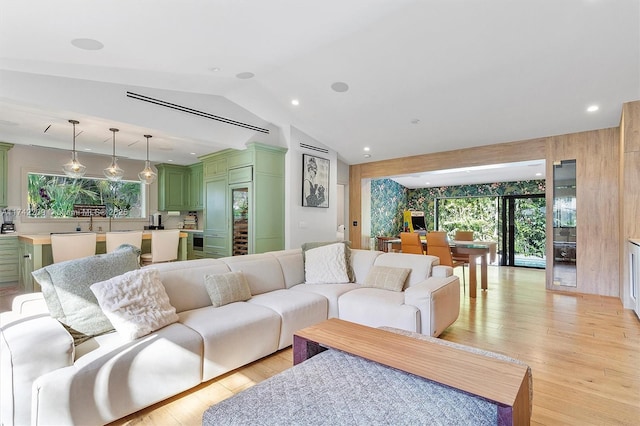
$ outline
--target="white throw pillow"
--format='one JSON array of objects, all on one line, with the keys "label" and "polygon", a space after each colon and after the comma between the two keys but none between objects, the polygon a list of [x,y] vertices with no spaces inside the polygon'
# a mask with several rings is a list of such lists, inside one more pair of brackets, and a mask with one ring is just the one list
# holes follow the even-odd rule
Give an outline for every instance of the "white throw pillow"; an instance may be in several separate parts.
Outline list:
[{"label": "white throw pillow", "polygon": [[349,278],[347,271],[347,265],[345,253],[345,245],[341,243],[336,243],[312,249],[305,252],[305,282],[309,284],[340,283],[349,283]]},{"label": "white throw pillow", "polygon": [[148,268],[143,268],[91,285],[91,290],[95,295],[101,308],[114,327],[121,335],[129,340],[134,340],[179,320],[175,309],[171,304],[168,296],[156,269]]}]

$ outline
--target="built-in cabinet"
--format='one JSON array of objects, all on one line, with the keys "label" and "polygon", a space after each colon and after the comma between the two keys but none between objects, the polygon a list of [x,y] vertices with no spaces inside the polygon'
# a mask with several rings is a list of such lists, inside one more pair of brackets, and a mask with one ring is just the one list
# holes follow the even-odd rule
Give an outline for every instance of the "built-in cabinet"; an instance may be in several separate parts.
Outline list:
[{"label": "built-in cabinet", "polygon": [[0,142],[0,207],[7,207],[8,203],[7,189],[8,187],[8,152],[13,146],[13,144],[4,143]]},{"label": "built-in cabinet", "polygon": [[251,142],[246,150],[226,150],[201,157],[203,167],[204,191],[204,251],[207,256],[214,257],[260,253],[284,248],[284,164],[286,149]]},{"label": "built-in cabinet", "polygon": [[11,282],[17,282],[19,278],[18,240],[17,236],[4,236],[0,238],[0,283]]},{"label": "built-in cabinet", "polygon": [[202,163],[197,163],[188,167],[189,169],[189,210],[203,210],[204,206],[203,181],[203,168]]},{"label": "built-in cabinet", "polygon": [[157,165],[158,173],[158,210],[162,211],[175,210],[179,211],[196,210],[202,210],[204,206],[203,198],[203,172],[202,163],[197,163],[189,166],[185,166],[166,164],[162,163]]}]

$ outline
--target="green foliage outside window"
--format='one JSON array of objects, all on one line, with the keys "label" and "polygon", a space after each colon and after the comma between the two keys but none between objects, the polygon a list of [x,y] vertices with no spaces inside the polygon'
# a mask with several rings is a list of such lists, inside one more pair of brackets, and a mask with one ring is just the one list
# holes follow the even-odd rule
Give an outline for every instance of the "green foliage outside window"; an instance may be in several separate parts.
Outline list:
[{"label": "green foliage outside window", "polygon": [[143,218],[143,184],[137,181],[125,181],[113,182],[105,179],[95,178],[70,178],[65,176],[31,173],[27,174],[28,182],[28,207],[27,216],[34,218],[48,217],[59,218],[73,218],[73,204],[105,205],[107,209],[107,216],[114,218]]},{"label": "green foliage outside window", "polygon": [[469,230],[474,231],[474,238],[478,240],[493,241],[498,241],[498,222],[499,224],[498,211],[498,197],[472,197],[468,198],[450,198],[438,200],[439,218],[439,229],[447,232],[450,239],[454,240],[455,230]]}]

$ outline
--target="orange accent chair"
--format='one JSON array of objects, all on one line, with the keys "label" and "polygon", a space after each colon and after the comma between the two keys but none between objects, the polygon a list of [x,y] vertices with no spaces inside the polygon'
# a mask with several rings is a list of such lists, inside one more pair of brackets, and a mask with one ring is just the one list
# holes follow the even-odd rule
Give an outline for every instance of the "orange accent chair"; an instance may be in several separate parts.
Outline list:
[{"label": "orange accent chair", "polygon": [[463,272],[463,290],[466,290],[466,286],[464,269],[465,261],[455,260],[452,255],[446,232],[442,231],[433,231],[427,233],[426,237],[427,241],[427,254],[439,257],[441,265],[451,266],[453,268],[460,266],[462,266]]},{"label": "orange accent chair", "polygon": [[[455,234],[454,241],[474,241],[474,231],[465,231],[457,230]],[[469,264],[470,260],[470,256],[467,254],[454,254],[452,259],[459,261],[464,261],[464,263]]]},{"label": "orange accent chair", "polygon": [[422,245],[419,233],[405,232],[401,232],[400,236],[401,240],[401,249],[402,253],[425,254]]}]

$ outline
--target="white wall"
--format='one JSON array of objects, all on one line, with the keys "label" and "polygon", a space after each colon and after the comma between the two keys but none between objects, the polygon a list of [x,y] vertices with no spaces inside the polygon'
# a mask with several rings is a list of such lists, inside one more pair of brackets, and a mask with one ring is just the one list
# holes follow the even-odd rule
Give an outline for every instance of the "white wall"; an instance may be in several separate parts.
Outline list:
[{"label": "white wall", "polygon": [[[328,148],[308,135],[291,126],[290,131],[289,149],[286,156],[287,170],[285,183],[287,196],[286,203],[287,216],[285,222],[285,248],[299,248],[304,242],[319,241],[331,241],[336,239],[337,223],[337,192],[336,188],[338,164],[337,153],[331,150],[326,154],[301,148],[300,143],[328,149]],[[310,154],[330,160],[330,175],[329,208],[302,207],[302,153]]]},{"label": "white wall", "polygon": [[[27,179],[25,175],[29,172],[62,173],[62,165],[70,160],[70,152],[62,150],[39,148],[26,145],[15,145],[8,153],[8,209],[27,209]],[[79,222],[83,231],[88,230],[89,220],[85,219],[80,221],[73,219],[32,219],[19,215],[15,218],[16,230],[20,233],[42,233],[74,231]],[[86,177],[103,177],[102,171],[110,164],[111,156],[95,155],[79,151],[78,156],[81,163],[87,167]],[[144,161],[120,159],[117,164],[125,171],[124,179],[138,180],[138,172],[144,169]],[[120,219],[112,221],[112,230],[141,229],[148,223],[147,219]],[[148,212],[153,213],[157,211],[157,182],[148,186],[147,197]],[[110,225],[108,219],[100,220],[94,218],[94,232],[101,226],[105,232]]]}]

